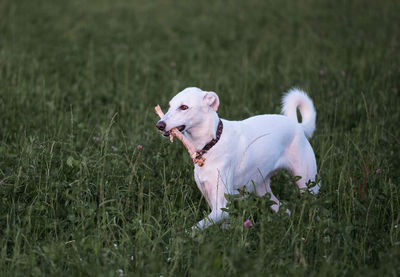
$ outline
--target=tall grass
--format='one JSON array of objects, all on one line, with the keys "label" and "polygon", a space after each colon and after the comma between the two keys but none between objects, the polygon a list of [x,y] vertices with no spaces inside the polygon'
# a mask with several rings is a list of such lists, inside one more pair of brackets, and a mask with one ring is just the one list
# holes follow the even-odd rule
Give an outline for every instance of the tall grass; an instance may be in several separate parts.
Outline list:
[{"label": "tall grass", "polygon": [[[75,1],[4,1],[0,1],[0,275],[9,276],[87,276],[221,276],[225,275],[244,276],[290,275],[319,276],[397,276],[400,269],[399,107],[400,71],[400,5],[395,1],[228,1]],[[192,233],[189,228],[207,214],[208,208],[193,180],[193,166],[182,145],[164,140],[155,129],[156,116],[152,109],[157,103],[165,108],[170,98],[188,85],[218,92],[221,102],[219,116],[229,119],[241,119],[261,113],[280,113],[280,97],[289,87],[300,86],[309,92],[317,108],[317,129],[311,143],[316,153],[322,187],[319,196],[305,195],[299,200],[293,178],[284,171],[273,178],[273,190],[292,212],[290,217],[283,211],[271,212],[269,198],[250,195],[244,200],[229,202],[229,228],[223,229],[216,225],[202,232]],[[253,227],[244,228],[243,221],[252,219]]]}]

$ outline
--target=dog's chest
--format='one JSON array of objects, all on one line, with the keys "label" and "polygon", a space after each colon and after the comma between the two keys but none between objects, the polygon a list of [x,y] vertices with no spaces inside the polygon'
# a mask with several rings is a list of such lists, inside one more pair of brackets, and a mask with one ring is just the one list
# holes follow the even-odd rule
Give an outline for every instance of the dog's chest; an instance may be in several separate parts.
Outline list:
[{"label": "dog's chest", "polygon": [[206,167],[206,165],[205,165],[202,167],[200,167],[196,165],[194,171],[195,178],[196,182],[200,189],[205,186],[205,183],[215,182],[218,180],[214,179],[219,177],[215,175],[215,171],[218,169]]},{"label": "dog's chest", "polygon": [[198,188],[207,201],[210,206],[212,206],[212,200],[214,197],[215,191],[215,187],[217,183],[218,176],[215,175],[213,171],[209,170],[205,170],[196,166],[195,170],[194,171],[194,177]]}]

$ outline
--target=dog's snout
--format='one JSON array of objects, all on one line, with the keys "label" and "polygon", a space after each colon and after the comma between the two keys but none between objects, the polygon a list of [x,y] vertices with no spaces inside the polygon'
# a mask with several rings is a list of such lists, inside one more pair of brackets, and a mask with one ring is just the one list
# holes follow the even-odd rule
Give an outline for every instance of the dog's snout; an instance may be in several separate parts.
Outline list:
[{"label": "dog's snout", "polygon": [[156,126],[160,131],[164,131],[166,127],[166,123],[163,121],[158,121],[156,125]]}]

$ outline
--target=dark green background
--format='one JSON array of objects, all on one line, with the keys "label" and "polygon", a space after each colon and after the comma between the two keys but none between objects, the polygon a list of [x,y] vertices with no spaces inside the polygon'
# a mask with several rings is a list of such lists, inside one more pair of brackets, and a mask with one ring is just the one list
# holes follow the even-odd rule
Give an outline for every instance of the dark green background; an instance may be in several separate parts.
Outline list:
[{"label": "dark green background", "polygon": [[[400,211],[399,165],[400,5],[398,1],[160,1],[42,1],[2,0],[0,8],[0,275],[17,276],[87,276],[119,276],[122,269],[124,276],[355,276],[396,276],[400,269]],[[166,110],[169,98],[189,85],[217,92],[221,101],[219,116],[228,119],[241,119],[261,113],[279,113],[282,94],[294,85],[305,89],[314,101],[317,111],[317,128],[311,142],[316,153],[322,187],[319,196],[305,195],[299,200],[293,178],[283,172],[274,179],[273,190],[293,213],[289,218],[284,212],[275,214],[269,209],[268,197],[249,197],[230,206],[231,217],[229,230],[214,226],[200,233],[185,232],[208,211],[193,179],[192,164],[182,145],[161,138],[154,125],[157,120],[152,108],[158,103]],[[245,230],[243,223],[248,217],[254,222],[254,227]]]}]

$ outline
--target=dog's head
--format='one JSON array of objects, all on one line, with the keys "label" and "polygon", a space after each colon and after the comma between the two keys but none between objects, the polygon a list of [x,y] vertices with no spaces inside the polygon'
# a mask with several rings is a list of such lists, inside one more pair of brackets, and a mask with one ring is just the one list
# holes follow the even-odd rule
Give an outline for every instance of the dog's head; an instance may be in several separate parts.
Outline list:
[{"label": "dog's head", "polygon": [[169,104],[169,111],[157,122],[156,126],[161,132],[162,130],[164,136],[168,137],[171,129],[176,127],[180,132],[187,131],[200,125],[208,115],[217,111],[219,104],[219,99],[216,93],[203,91],[199,88],[191,87],[185,89],[172,98]]}]

